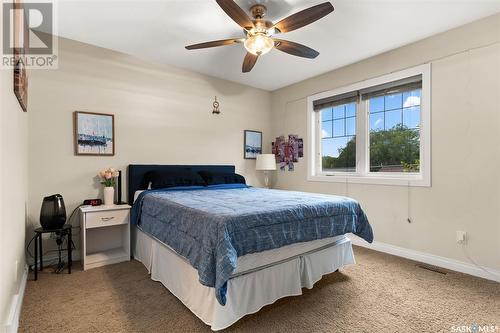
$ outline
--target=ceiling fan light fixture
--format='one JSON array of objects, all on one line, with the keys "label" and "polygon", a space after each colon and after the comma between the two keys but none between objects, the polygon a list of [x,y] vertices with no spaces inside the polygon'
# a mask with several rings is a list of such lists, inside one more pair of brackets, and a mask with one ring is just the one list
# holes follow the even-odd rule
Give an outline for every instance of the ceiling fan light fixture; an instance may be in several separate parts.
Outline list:
[{"label": "ceiling fan light fixture", "polygon": [[257,34],[253,35],[249,35],[245,41],[244,46],[247,51],[255,55],[259,56],[263,55],[267,53],[274,47],[274,43],[273,39],[268,36],[264,34]]},{"label": "ceiling fan light fixture", "polygon": [[317,51],[301,44],[285,40],[274,38],[274,34],[290,32],[308,25],[318,20],[331,13],[334,9],[332,4],[328,1],[322,3],[297,12],[281,20],[276,24],[269,20],[265,19],[267,8],[260,2],[269,2],[259,0],[250,9],[251,19],[247,14],[234,0],[216,0],[217,3],[226,14],[244,30],[245,38],[234,38],[195,44],[186,46],[187,50],[201,49],[227,45],[231,45],[237,43],[243,43],[246,50],[247,51],[242,65],[242,72],[247,73],[251,71],[259,57],[269,52],[274,48],[280,51],[295,56],[311,59],[315,58],[320,54]]}]

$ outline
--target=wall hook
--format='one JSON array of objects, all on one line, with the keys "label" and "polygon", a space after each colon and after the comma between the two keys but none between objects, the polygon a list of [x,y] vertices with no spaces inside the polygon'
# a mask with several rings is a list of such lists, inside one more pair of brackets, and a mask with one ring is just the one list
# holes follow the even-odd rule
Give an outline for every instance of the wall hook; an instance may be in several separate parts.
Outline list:
[{"label": "wall hook", "polygon": [[218,103],[217,98],[215,95],[215,99],[213,103],[213,109],[212,114],[220,114],[219,105],[219,101]]}]

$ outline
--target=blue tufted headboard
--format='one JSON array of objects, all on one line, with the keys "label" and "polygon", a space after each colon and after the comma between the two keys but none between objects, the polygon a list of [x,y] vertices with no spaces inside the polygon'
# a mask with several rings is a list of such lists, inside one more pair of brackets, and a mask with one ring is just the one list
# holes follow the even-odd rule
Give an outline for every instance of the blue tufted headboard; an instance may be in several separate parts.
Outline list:
[{"label": "blue tufted headboard", "polygon": [[152,171],[183,171],[190,170],[195,172],[204,171],[231,173],[235,173],[235,167],[232,165],[146,165],[132,164],[128,166],[128,203],[133,204],[134,195],[137,190],[143,190],[147,189],[148,184],[144,177],[147,172]]}]

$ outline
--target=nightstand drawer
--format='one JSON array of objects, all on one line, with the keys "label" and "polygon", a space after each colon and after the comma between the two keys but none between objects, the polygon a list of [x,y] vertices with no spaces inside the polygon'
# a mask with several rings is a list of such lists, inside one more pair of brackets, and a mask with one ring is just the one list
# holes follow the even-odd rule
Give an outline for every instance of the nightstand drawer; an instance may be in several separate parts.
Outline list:
[{"label": "nightstand drawer", "polygon": [[86,213],[86,228],[88,229],[114,225],[127,224],[129,220],[129,210],[127,209],[125,210],[114,210],[94,212],[90,212]]}]

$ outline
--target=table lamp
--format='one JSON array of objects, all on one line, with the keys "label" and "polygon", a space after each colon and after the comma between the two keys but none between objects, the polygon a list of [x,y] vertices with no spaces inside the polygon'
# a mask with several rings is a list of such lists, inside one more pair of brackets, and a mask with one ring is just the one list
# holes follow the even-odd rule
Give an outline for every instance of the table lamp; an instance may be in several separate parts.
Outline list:
[{"label": "table lamp", "polygon": [[273,154],[258,154],[256,160],[256,170],[264,171],[264,177],[265,187],[269,189],[269,171],[276,170],[276,162],[275,155]]}]

